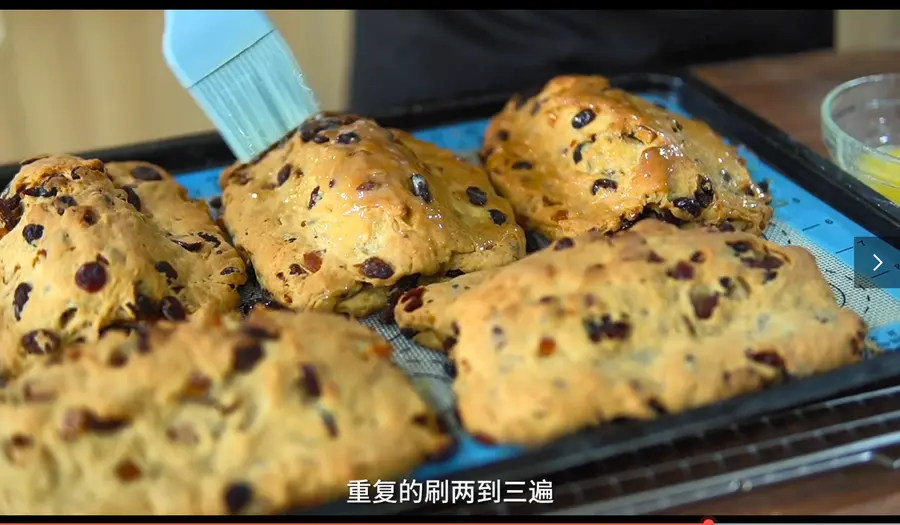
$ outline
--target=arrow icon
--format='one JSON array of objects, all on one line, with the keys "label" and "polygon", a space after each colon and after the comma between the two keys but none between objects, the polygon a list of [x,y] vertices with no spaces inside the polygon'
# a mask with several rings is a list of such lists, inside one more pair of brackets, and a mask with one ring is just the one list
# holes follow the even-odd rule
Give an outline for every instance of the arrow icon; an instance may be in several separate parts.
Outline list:
[{"label": "arrow icon", "polygon": [[883,264],[883,262],[878,256],[873,254],[873,256],[878,262],[878,264],[874,267],[872,271],[877,271],[879,267]]}]

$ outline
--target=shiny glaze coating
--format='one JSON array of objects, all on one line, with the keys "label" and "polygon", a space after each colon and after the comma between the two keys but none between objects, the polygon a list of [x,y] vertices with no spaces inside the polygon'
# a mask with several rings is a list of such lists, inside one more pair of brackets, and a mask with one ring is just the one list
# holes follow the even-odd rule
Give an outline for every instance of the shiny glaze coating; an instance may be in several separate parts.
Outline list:
[{"label": "shiny glaze coating", "polygon": [[552,239],[574,235],[596,228],[603,233],[626,228],[641,218],[656,217],[675,224],[692,223],[721,226],[725,230],[737,229],[762,234],[772,216],[771,199],[751,179],[743,158],[705,123],[679,116],[641,98],[611,87],[607,79],[599,76],[561,76],[552,80],[531,99],[515,98],[491,121],[482,153],[492,181],[500,193],[510,199],[523,226],[537,230]]},{"label": "shiny glaze coating", "polygon": [[225,311],[237,308],[240,299],[237,288],[247,280],[243,261],[210,217],[207,203],[190,199],[185,188],[161,168],[144,162],[110,163],[67,156],[54,156],[26,161],[0,200],[0,373],[15,374],[33,361],[57,357],[66,345],[80,341],[91,342],[107,329],[136,321],[179,320],[200,310]]},{"label": "shiny glaze coating", "polygon": [[384,129],[373,121],[350,115],[320,115],[312,118],[253,162],[231,166],[222,176],[224,220],[236,244],[250,259],[262,286],[272,294],[274,299],[292,308],[349,313],[360,318],[388,305],[393,290],[416,283],[418,277],[439,278],[507,264],[525,255],[524,232],[515,224],[511,205],[494,192],[484,170],[451,153],[401,131]]}]

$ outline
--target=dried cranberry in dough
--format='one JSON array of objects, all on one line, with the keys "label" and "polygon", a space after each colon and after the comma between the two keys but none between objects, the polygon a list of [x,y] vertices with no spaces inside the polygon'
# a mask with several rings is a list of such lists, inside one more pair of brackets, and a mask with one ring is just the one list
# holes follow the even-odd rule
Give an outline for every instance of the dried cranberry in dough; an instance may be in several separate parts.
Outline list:
[{"label": "dried cranberry in dough", "polygon": [[233,165],[222,174],[224,221],[236,244],[248,254],[260,283],[278,301],[292,308],[342,312],[362,318],[388,306],[402,291],[402,280],[419,275],[428,282],[447,278],[447,272],[468,272],[505,265],[525,255],[524,232],[515,224],[512,206],[494,191],[484,170],[451,153],[401,131],[382,128],[376,122],[355,115],[326,115],[312,117],[268,151],[248,163]]},{"label": "dried cranberry in dough", "polygon": [[611,87],[607,79],[599,76],[560,76],[547,83],[541,91],[528,100],[514,99],[490,122],[481,156],[498,191],[509,199],[522,222],[552,240],[589,231],[611,232],[626,229],[642,218],[657,218],[678,225],[713,225],[762,234],[772,217],[771,199],[766,190],[754,183],[735,147],[730,146],[706,124],[674,114],[639,97]]},{"label": "dried cranberry in dough", "polygon": [[420,397],[406,375],[387,358],[391,345],[375,331],[338,315],[276,311],[259,308],[246,317],[198,313],[186,322],[144,326],[141,338],[123,337],[125,330],[115,330],[98,342],[60,351],[52,346],[53,334],[29,334],[28,350],[53,360],[31,367],[5,384],[0,397],[0,419],[3,423],[0,487],[0,513],[11,515],[268,515],[326,504],[345,493],[349,473],[361,479],[401,479],[428,460],[453,450],[454,439],[433,409]]},{"label": "dried cranberry in dough", "polygon": [[839,307],[812,254],[797,246],[782,247],[746,232],[685,229],[650,219],[612,236],[593,232],[558,240],[553,246],[500,269],[484,270],[413,290],[401,297],[394,312],[403,333],[413,333],[414,340],[438,350],[449,350],[458,367],[454,385],[461,421],[472,435],[490,436],[495,442],[538,445],[589,426],[612,423],[620,419],[646,419],[705,405],[791,379],[823,372],[861,360],[867,330],[864,321],[851,310]]},{"label": "dried cranberry in dough", "polygon": [[107,328],[134,321],[183,320],[198,309],[229,310],[238,307],[239,297],[237,287],[246,281],[246,269],[237,251],[221,242],[222,235],[203,202],[191,200],[173,177],[157,166],[138,162],[104,164],[98,160],[86,160],[69,156],[50,156],[26,163],[12,182],[0,208],[0,215],[9,231],[0,229],[0,270],[5,276],[0,283],[0,295],[11,298],[0,309],[0,374],[15,375],[27,365],[79,341],[92,342]]}]

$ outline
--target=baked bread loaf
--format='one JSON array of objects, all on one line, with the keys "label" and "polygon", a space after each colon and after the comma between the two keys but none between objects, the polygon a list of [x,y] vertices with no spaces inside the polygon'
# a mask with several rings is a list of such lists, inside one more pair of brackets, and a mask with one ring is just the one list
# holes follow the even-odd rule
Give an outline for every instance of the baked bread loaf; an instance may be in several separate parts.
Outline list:
[{"label": "baked bread loaf", "polygon": [[641,218],[654,217],[676,224],[704,224],[761,234],[771,219],[770,197],[754,184],[738,152],[704,123],[679,116],[641,98],[611,87],[607,79],[599,76],[561,76],[552,80],[532,99],[514,98],[491,122],[486,134],[482,155],[497,191],[512,202],[521,225],[554,240],[596,229],[604,233],[625,229]]},{"label": "baked bread loaf", "polygon": [[0,374],[16,374],[27,362],[56,353],[68,343],[95,340],[103,330],[120,323],[138,320],[181,319],[200,309],[227,310],[237,307],[240,298],[236,288],[247,280],[243,262],[211,219],[205,203],[188,199],[186,190],[161,168],[145,163],[110,164],[68,156],[45,157],[25,164],[0,199],[0,327]]},{"label": "baked bread loaf", "polygon": [[441,454],[453,440],[440,431],[437,418],[420,399],[406,377],[389,360],[391,347],[380,336],[359,324],[331,314],[279,312],[259,308],[244,323],[234,317],[196,316],[186,323],[159,323],[130,344],[111,344],[112,338],[103,338],[97,346],[69,347],[61,364],[40,370],[34,367],[0,391],[0,437],[4,454],[0,466],[0,510],[5,514],[256,514],[280,511],[295,506],[320,504],[346,494],[349,479],[394,479],[406,474],[432,454]]},{"label": "baked bread loaf", "polygon": [[418,140],[403,131],[384,129],[373,121],[351,115],[337,116],[319,115],[304,122],[297,130],[251,163],[234,165],[222,174],[224,221],[239,249],[246,253],[262,286],[278,301],[294,309],[340,312],[363,317],[388,305],[392,290],[415,281],[417,276],[440,278],[507,264],[525,255],[524,234],[514,221],[511,205],[495,194],[484,171],[448,151]]},{"label": "baked bread loaf", "polygon": [[401,297],[395,314],[402,328],[431,332],[423,341],[449,348],[459,370],[454,386],[464,427],[486,440],[507,443],[538,444],[585,427],[624,418],[650,418],[666,412],[678,412],[757,389],[788,376],[807,376],[861,360],[867,326],[852,310],[838,308],[830,286],[818,269],[813,256],[801,247],[781,247],[747,233],[700,228],[685,230],[650,219],[612,237],[590,233],[558,240],[548,248],[502,269],[463,276],[457,280],[415,289]]}]

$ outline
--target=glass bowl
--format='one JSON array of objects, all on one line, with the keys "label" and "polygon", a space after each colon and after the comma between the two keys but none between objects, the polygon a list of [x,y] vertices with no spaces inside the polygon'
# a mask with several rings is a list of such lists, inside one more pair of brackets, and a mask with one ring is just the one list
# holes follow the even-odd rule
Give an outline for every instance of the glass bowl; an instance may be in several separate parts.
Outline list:
[{"label": "glass bowl", "polygon": [[846,82],[833,89],[825,98],[821,107],[822,132],[825,144],[833,160],[843,169],[882,194],[896,204],[900,205],[900,73],[867,76]]}]

